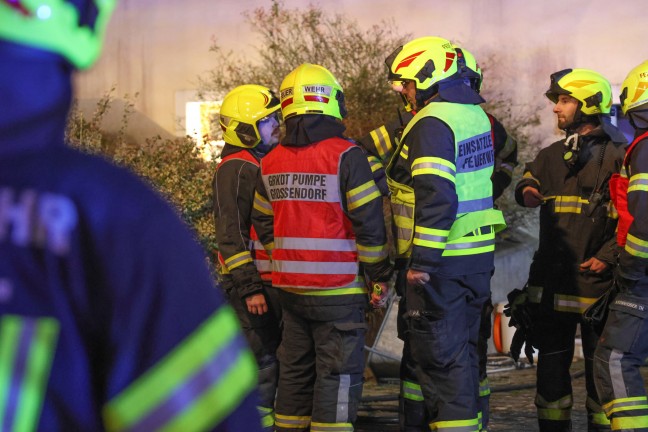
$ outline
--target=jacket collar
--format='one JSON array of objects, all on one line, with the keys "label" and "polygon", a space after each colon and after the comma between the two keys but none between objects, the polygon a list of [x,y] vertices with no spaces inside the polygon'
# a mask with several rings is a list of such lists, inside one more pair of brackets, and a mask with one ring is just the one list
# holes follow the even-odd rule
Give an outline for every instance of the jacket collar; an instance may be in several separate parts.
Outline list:
[{"label": "jacket collar", "polygon": [[346,128],[340,121],[333,117],[319,114],[306,114],[289,118],[285,121],[286,129],[286,135],[281,144],[287,146],[304,146],[330,138],[335,137],[343,137],[343,133]]}]

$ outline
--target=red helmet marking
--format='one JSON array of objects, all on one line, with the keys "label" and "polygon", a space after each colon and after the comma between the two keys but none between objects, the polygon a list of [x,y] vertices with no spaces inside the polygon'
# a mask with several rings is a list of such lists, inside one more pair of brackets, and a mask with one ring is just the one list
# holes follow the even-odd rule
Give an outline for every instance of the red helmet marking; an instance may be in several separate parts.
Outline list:
[{"label": "red helmet marking", "polygon": [[424,52],[425,51],[422,51],[415,53],[403,59],[397,66],[394,72],[395,73],[397,73],[400,68],[409,66],[418,56]]},{"label": "red helmet marking", "polygon": [[30,16],[32,15],[30,11],[24,7],[21,0],[2,0],[11,7],[17,10],[21,13],[26,16]]},{"label": "red helmet marking", "polygon": [[267,106],[270,101],[270,98],[264,93],[262,93],[262,95],[264,98],[264,104],[263,102],[264,107]]},{"label": "red helmet marking", "polygon": [[452,65],[456,55],[456,53],[452,52],[446,52],[446,64],[445,62],[444,72],[447,72],[450,68]]},{"label": "red helmet marking", "polygon": [[283,101],[282,100],[281,107],[282,109],[289,105],[293,103],[293,98],[288,98]]},{"label": "red helmet marking", "polygon": [[322,96],[309,95],[305,95],[304,98],[305,101],[317,102],[328,103],[330,99]]},{"label": "red helmet marking", "polygon": [[644,82],[639,83],[636,90],[633,98],[630,103],[632,103],[636,102],[643,93],[647,90],[648,90],[648,82],[644,81]]}]

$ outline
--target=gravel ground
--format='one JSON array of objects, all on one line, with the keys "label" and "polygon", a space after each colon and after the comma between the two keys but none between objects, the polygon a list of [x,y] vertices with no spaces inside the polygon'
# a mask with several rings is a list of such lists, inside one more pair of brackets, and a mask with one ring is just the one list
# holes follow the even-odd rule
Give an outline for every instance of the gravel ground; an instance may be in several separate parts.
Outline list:
[{"label": "gravel ground", "polygon": [[[488,373],[492,391],[490,412],[491,418],[489,432],[529,432],[538,431],[534,402],[535,392],[535,368],[506,370],[506,364],[501,364]],[[397,420],[397,411],[398,381],[384,383],[367,383],[364,387],[363,401],[356,426],[356,432],[393,432],[398,431]],[[584,364],[582,360],[573,363],[571,371],[573,378],[574,408],[572,412],[573,432],[587,432],[585,405],[585,381],[583,375]],[[648,368],[642,368],[644,382],[648,382]],[[375,401],[375,399],[390,399],[386,401]]]}]

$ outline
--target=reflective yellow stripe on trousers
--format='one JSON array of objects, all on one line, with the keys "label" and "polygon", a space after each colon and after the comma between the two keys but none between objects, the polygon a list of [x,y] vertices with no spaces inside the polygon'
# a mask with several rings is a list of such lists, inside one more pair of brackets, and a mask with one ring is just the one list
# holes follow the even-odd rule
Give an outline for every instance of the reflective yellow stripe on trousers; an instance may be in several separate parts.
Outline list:
[{"label": "reflective yellow stripe on trousers", "polygon": [[560,421],[569,420],[571,417],[571,412],[573,404],[573,399],[572,395],[568,395],[556,401],[548,402],[541,396],[537,393],[535,402],[537,409],[538,418],[541,420],[549,420]]}]

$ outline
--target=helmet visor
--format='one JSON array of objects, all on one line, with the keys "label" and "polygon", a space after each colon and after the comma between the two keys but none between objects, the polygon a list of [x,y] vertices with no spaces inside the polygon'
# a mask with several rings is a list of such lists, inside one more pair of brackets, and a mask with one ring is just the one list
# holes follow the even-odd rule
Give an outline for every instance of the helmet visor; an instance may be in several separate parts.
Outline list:
[{"label": "helmet visor", "polygon": [[257,128],[259,133],[260,143],[256,146],[265,154],[275,146],[279,142],[281,131],[281,117],[276,110],[275,112],[261,119],[257,123]]},{"label": "helmet visor", "polygon": [[407,79],[402,79],[404,80],[392,80],[388,81],[393,91],[401,93],[410,83],[412,83],[416,84],[416,81]]},{"label": "helmet visor", "polygon": [[399,53],[403,50],[403,46],[400,46],[395,50],[385,59],[385,63],[387,67],[388,71],[388,80],[397,81],[400,79],[401,75],[396,73],[392,72],[392,66],[396,59]]},{"label": "helmet visor", "polygon": [[558,100],[558,95],[563,94],[568,95],[572,93],[564,89],[558,84],[561,79],[565,76],[573,71],[573,69],[565,69],[551,74],[550,79],[550,86],[545,95],[555,104]]}]

